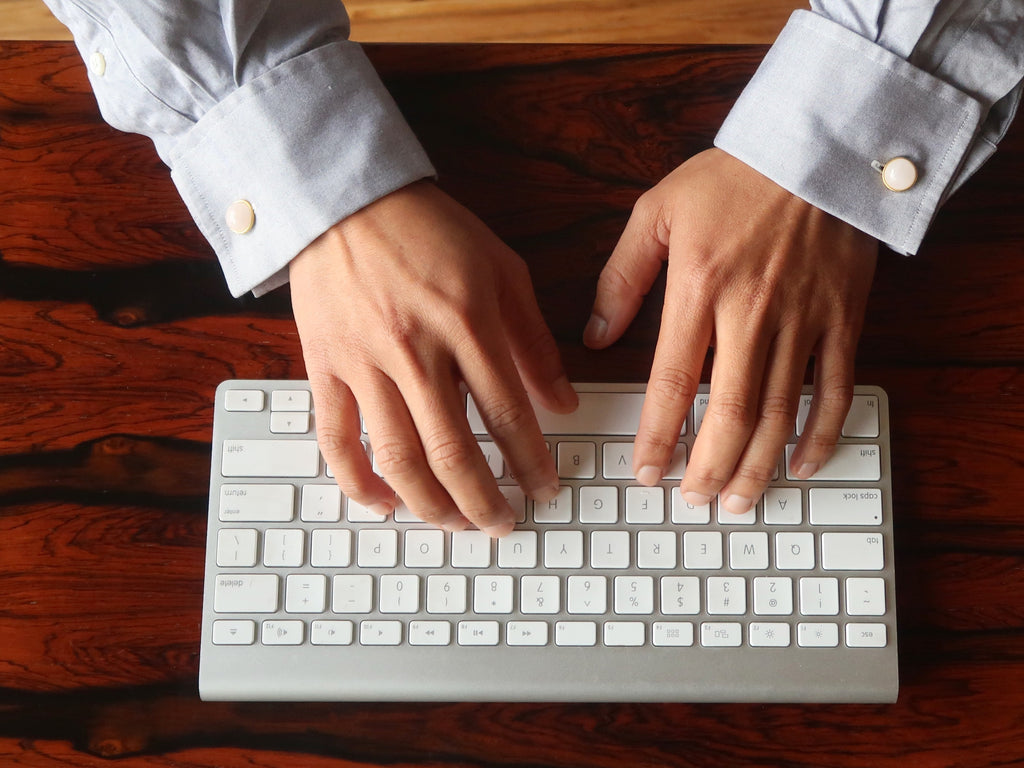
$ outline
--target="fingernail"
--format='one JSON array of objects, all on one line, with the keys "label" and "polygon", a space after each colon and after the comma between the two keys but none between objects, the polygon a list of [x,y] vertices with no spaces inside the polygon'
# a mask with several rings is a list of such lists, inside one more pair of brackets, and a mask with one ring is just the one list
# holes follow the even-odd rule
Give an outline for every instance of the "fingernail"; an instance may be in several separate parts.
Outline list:
[{"label": "fingernail", "polygon": [[578,404],[578,398],[577,394],[566,376],[563,376],[553,383],[553,391],[558,402],[568,408],[575,408]]},{"label": "fingernail", "polygon": [[527,495],[540,503],[546,503],[556,497],[560,491],[561,487],[557,482],[551,485],[542,486],[531,491]]},{"label": "fingernail", "polygon": [[642,484],[648,486],[652,486],[658,483],[662,478],[662,472],[660,468],[652,465],[645,465],[636,472],[636,479]]},{"label": "fingernail", "polygon": [[818,472],[820,465],[816,463],[807,462],[800,466],[796,474],[799,479],[809,479]]},{"label": "fingernail", "polygon": [[686,503],[696,507],[706,505],[710,503],[712,497],[711,496],[692,491],[686,491],[681,493],[682,498]]},{"label": "fingernail", "polygon": [[592,313],[584,330],[583,339],[586,346],[596,346],[601,344],[607,333],[608,324],[606,320],[598,315]]},{"label": "fingernail", "polygon": [[440,524],[439,527],[445,531],[451,533],[463,531],[467,529],[469,525],[468,521],[460,515],[459,517],[451,519]]},{"label": "fingernail", "polygon": [[729,512],[733,514],[739,515],[747,513],[751,508],[753,504],[751,498],[741,496],[737,494],[730,494],[721,502],[723,507]]},{"label": "fingernail", "polygon": [[386,517],[393,513],[394,509],[394,506],[383,502],[369,504],[368,508],[372,513]]},{"label": "fingernail", "polygon": [[481,530],[491,538],[501,538],[507,535],[513,531],[515,527],[514,521],[506,521],[508,522],[495,524],[481,528]]}]

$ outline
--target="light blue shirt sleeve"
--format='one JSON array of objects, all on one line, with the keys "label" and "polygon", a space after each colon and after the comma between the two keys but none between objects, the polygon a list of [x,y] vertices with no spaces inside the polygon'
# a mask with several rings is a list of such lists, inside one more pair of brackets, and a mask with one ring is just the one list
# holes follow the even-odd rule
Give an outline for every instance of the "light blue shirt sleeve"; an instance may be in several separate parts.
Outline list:
[{"label": "light blue shirt sleeve", "polygon": [[[434,169],[358,44],[348,40],[349,20],[339,0],[46,0],[54,14],[70,28],[89,71],[89,77],[105,121],[117,128],[150,136],[194,219],[216,252],[233,295],[251,291],[258,295],[286,282],[289,260],[332,225],[377,199],[416,180],[435,175]],[[254,213],[252,229],[240,234],[227,225],[226,213],[235,201],[246,201]]]},{"label": "light blue shirt sleeve", "polygon": [[[941,205],[995,150],[1020,104],[1024,74],[1024,0],[815,0],[810,11],[795,11],[720,129],[715,144],[805,200],[872,235],[902,254],[915,253]],[[906,157],[917,167],[917,182],[908,190],[894,193],[883,184],[876,166],[898,157]]]}]

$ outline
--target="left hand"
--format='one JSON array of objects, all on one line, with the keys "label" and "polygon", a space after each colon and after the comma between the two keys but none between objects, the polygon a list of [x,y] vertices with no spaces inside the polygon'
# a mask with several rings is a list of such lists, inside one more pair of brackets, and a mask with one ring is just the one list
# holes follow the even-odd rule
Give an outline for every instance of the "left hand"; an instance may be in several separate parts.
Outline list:
[{"label": "left hand", "polygon": [[640,482],[653,485],[664,476],[697,390],[708,347],[715,346],[709,404],[680,488],[690,504],[703,505],[718,495],[725,510],[742,514],[756,503],[775,473],[782,450],[793,431],[800,392],[809,359],[815,357],[815,389],[812,410],[789,467],[798,478],[807,479],[831,456],[852,399],[855,353],[877,257],[876,240],[801,200],[723,151],[714,148],[691,158],[639,199],[621,237],[599,279],[593,313],[583,338],[588,347],[604,348],[619,338],[635,315],[664,263],[668,262],[667,289],[658,342],[634,448],[634,473]]}]

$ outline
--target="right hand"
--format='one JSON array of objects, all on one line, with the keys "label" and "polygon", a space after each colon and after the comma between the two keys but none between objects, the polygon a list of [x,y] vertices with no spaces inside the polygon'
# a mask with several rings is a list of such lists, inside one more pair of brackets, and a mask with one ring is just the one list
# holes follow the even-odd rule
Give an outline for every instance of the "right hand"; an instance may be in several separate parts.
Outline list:
[{"label": "right hand", "polygon": [[[516,517],[503,497],[469,427],[460,384],[466,384],[510,471],[528,496],[543,502],[556,495],[559,484],[553,460],[543,438],[526,390],[545,408],[560,413],[574,410],[578,401],[563,369],[557,347],[539,311],[525,263],[473,215],[429,182],[417,182],[384,197],[333,226],[291,261],[290,272],[292,303],[314,400],[319,444],[345,496],[378,513],[391,513],[399,497],[418,518],[448,530],[459,530],[471,523],[492,536],[503,536],[513,529]],[[376,475],[360,441],[360,411],[363,418],[381,477]]]}]

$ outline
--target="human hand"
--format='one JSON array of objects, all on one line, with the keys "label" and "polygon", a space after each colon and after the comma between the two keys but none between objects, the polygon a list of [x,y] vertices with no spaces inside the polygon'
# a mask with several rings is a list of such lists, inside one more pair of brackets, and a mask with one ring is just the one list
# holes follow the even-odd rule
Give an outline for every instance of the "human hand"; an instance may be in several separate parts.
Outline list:
[{"label": "human hand", "polygon": [[588,347],[604,348],[619,338],[636,314],[664,261],[668,261],[666,297],[656,351],[634,448],[634,473],[642,484],[658,483],[669,463],[698,386],[708,346],[715,346],[709,403],[680,487],[687,502],[701,506],[718,494],[724,509],[743,514],[756,502],[772,478],[785,442],[793,430],[800,391],[809,358],[815,356],[813,406],[789,467],[800,479],[810,478],[832,453],[851,402],[855,353],[877,256],[876,240],[807,203],[722,151],[715,148],[692,157],[639,199],[621,237],[599,279],[593,313],[583,338]]},{"label": "human hand", "polygon": [[[396,503],[395,493],[420,519],[453,531],[472,523],[494,537],[512,531],[515,516],[501,493],[469,427],[460,383],[465,382],[509,468],[527,494],[545,502],[558,492],[557,474],[527,395],[527,389],[545,408],[562,413],[574,409],[578,401],[561,365],[558,349],[538,309],[526,265],[477,218],[429,182],[418,182],[382,198],[334,226],[295,258],[290,267],[292,303],[315,405],[319,445],[345,495],[380,514],[391,513]],[[375,474],[359,439],[361,411],[377,465],[384,478]]]}]

